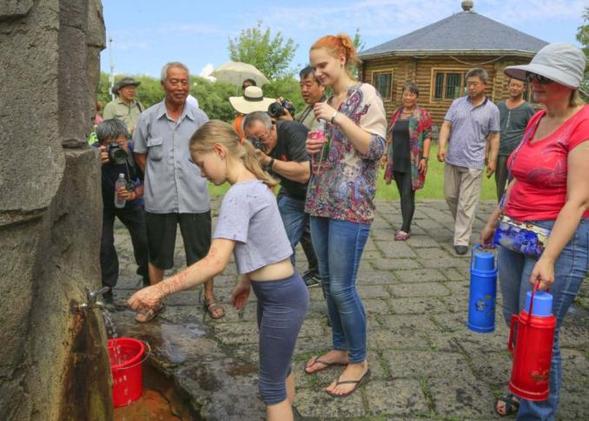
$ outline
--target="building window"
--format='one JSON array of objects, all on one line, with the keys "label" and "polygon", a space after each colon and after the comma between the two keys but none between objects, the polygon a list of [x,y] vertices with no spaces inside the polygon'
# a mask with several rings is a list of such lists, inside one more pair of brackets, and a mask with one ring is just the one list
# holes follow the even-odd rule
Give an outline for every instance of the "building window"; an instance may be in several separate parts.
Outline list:
[{"label": "building window", "polygon": [[375,88],[380,94],[383,100],[392,100],[392,72],[373,72],[373,84]]},{"label": "building window", "polygon": [[444,72],[435,72],[434,77],[434,99],[443,100],[451,100],[464,95],[464,74],[456,71],[446,71]]}]

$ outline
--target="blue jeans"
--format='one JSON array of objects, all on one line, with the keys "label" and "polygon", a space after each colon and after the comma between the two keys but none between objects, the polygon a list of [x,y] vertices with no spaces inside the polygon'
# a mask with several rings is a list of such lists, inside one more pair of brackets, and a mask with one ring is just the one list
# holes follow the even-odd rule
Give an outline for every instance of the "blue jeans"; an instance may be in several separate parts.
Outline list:
[{"label": "blue jeans", "polygon": [[[536,402],[521,400],[517,420],[554,420],[558,406],[562,369],[559,342],[559,330],[563,320],[571,304],[574,300],[589,269],[589,219],[582,219],[573,237],[562,251],[555,265],[555,281],[550,291],[553,296],[553,313],[557,320],[555,332],[550,377],[550,394],[547,401]],[[504,301],[503,314],[506,322],[509,326],[511,315],[521,311],[525,303],[525,296],[532,286],[529,282],[530,274],[537,260],[518,253],[499,247],[498,254],[498,266],[500,285]],[[535,221],[534,223],[545,228],[551,229],[555,221]]]},{"label": "blue jeans", "polygon": [[366,358],[366,316],[364,308],[356,288],[356,277],[361,256],[370,231],[370,224],[356,223],[320,217],[311,217],[311,235],[313,244],[318,260],[319,275],[328,307],[328,312],[332,327],[332,340],[334,349],[348,351],[349,361],[353,363],[363,362]]},{"label": "blue jeans", "polygon": [[293,250],[291,258],[293,265],[295,264],[295,251],[296,245],[300,242],[305,230],[306,226],[309,222],[309,215],[304,212],[305,202],[304,200],[295,199],[284,194],[279,194],[277,198],[278,207],[282,220],[284,224],[287,236]]}]

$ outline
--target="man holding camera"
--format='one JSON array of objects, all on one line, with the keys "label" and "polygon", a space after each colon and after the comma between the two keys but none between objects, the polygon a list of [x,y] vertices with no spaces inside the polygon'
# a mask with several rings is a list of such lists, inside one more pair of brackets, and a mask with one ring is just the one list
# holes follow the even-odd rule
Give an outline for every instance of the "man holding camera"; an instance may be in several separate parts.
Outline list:
[{"label": "man holding camera", "polygon": [[313,110],[315,103],[325,101],[325,87],[321,85],[315,76],[313,68],[311,66],[307,66],[299,72],[300,80],[300,88],[301,94],[307,106],[302,112],[296,115],[295,120],[300,122],[306,126],[310,130],[314,129],[318,124],[318,121],[315,117]]},{"label": "man holding camera", "polygon": [[[163,101],[154,105],[141,114],[133,138],[136,154],[136,161],[145,173],[145,201],[147,232],[149,248],[149,274],[152,285],[163,280],[164,271],[173,267],[176,232],[179,223],[186,256],[186,264],[190,265],[207,255],[211,241],[211,219],[208,186],[198,167],[191,162],[189,148],[189,141],[194,132],[209,119],[204,112],[186,102],[190,87],[189,70],[183,63],[171,62],[164,66],[161,73],[161,84],[165,92],[165,97]],[[224,316],[224,309],[216,300],[213,293],[213,279],[205,282],[203,305],[213,319],[218,319]],[[150,321],[162,310],[161,308],[138,314],[136,320],[140,322]]]},{"label": "man holding camera", "polygon": [[[278,121],[274,123],[267,112],[254,112],[246,115],[244,122],[244,130],[247,138],[251,140],[258,148],[258,158],[263,167],[264,167],[280,179],[281,188],[277,197],[278,206],[290,242],[293,250],[300,241],[304,231],[309,222],[309,216],[303,211],[306,198],[307,185],[310,175],[310,159],[306,150],[306,141],[308,129],[302,123],[291,121]],[[314,264],[310,260],[309,265]]]},{"label": "man holding camera", "polygon": [[[116,119],[108,119],[99,124],[96,129],[101,167],[101,180],[103,204],[103,218],[100,257],[102,285],[114,288],[118,280],[119,270],[119,263],[117,254],[114,244],[114,220],[116,216],[128,229],[132,242],[135,260],[138,266],[137,272],[143,279],[143,285],[149,285],[148,272],[148,249],[143,204],[143,185],[138,171],[134,163],[132,146],[128,144],[128,131],[124,122]],[[128,185],[115,192],[115,184],[120,174],[124,174]],[[115,206],[115,195],[121,200],[126,201],[123,207],[119,208]],[[106,301],[112,303],[112,290],[103,295]]]},{"label": "man holding camera", "polygon": [[293,121],[293,117],[295,114],[295,109],[294,104],[290,101],[279,96],[276,101],[268,106],[268,113],[273,120],[276,121],[280,120],[287,121]]}]

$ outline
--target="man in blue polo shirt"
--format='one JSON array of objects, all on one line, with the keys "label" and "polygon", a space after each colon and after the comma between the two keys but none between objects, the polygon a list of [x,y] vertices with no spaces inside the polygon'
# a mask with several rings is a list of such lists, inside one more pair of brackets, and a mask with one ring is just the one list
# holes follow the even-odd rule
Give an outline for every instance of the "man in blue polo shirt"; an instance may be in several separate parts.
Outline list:
[{"label": "man in blue polo shirt", "polygon": [[[189,148],[189,141],[194,132],[208,120],[206,113],[186,102],[190,85],[188,68],[180,62],[170,62],[162,68],[161,83],[165,93],[165,98],[142,113],[133,136],[135,147],[135,159],[145,175],[145,191],[144,195],[146,216],[147,236],[149,251],[149,278],[152,285],[162,281],[165,269],[173,268],[176,231],[179,223],[186,256],[186,264],[190,265],[207,255],[211,240],[211,216],[207,183],[197,166],[191,162]],[[224,316],[224,308],[217,303],[213,293],[213,279],[204,284],[204,304],[211,317],[216,319]],[[160,309],[143,314],[137,314],[136,321],[145,322],[154,318]]]},{"label": "man in blue polo shirt", "polygon": [[490,177],[495,171],[499,143],[500,121],[498,107],[484,94],[489,78],[488,74],[483,68],[473,68],[466,73],[467,96],[454,100],[445,117],[440,131],[439,142],[438,160],[445,163],[444,186],[445,197],[455,221],[453,242],[456,254],[463,255],[467,253],[477,206],[479,201],[483,168],[487,165],[486,176]]}]

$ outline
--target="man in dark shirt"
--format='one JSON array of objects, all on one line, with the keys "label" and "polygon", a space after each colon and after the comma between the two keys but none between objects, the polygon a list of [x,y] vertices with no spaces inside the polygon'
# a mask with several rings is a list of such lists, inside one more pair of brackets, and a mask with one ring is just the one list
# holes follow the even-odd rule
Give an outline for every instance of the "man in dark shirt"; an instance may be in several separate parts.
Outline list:
[{"label": "man in dark shirt", "polygon": [[280,179],[281,187],[277,197],[278,205],[290,243],[294,250],[296,246],[300,241],[310,217],[303,211],[306,198],[307,185],[310,175],[310,159],[306,151],[306,141],[308,129],[301,123],[293,121],[277,121],[275,124],[266,112],[253,112],[246,116],[244,122],[244,130],[246,137],[260,144],[264,150],[258,150],[258,158],[263,166]]},{"label": "man in dark shirt", "polygon": [[498,103],[498,107],[500,114],[500,142],[495,175],[498,202],[500,201],[506,186],[508,176],[507,161],[510,155],[521,142],[527,123],[534,113],[534,111],[530,104],[523,99],[523,94],[526,88],[525,82],[514,79],[510,79],[508,83],[509,98],[502,102]]},{"label": "man in dark shirt", "polygon": [[[116,285],[119,273],[119,261],[114,245],[114,220],[116,216],[127,228],[131,237],[135,259],[138,266],[137,274],[143,277],[143,286],[149,285],[147,237],[143,204],[143,185],[140,172],[134,162],[132,145],[128,144],[128,132],[126,124],[122,121],[117,119],[107,119],[97,126],[96,133],[98,140],[96,146],[99,150],[100,159],[102,167],[101,176],[103,207],[102,236],[101,240],[100,259],[102,278],[102,285],[112,288]],[[126,153],[126,162],[114,162],[108,150],[110,144],[115,144]],[[120,174],[124,174],[128,186],[115,192],[115,184]],[[115,203],[115,193],[120,200],[126,201],[122,208],[116,208]],[[107,302],[112,302],[112,290],[104,295]]]}]

